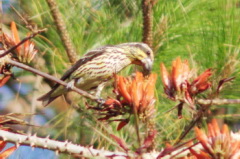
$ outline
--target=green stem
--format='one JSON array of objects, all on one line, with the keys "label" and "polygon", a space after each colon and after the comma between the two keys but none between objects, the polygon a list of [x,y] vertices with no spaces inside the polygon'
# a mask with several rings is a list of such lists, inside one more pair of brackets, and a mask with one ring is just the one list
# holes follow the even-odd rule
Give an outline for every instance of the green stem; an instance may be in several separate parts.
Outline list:
[{"label": "green stem", "polygon": [[137,113],[137,111],[135,107],[133,107],[134,115],[135,124],[135,128],[137,135],[138,140],[139,148],[141,147],[141,142],[139,128],[139,119]]}]

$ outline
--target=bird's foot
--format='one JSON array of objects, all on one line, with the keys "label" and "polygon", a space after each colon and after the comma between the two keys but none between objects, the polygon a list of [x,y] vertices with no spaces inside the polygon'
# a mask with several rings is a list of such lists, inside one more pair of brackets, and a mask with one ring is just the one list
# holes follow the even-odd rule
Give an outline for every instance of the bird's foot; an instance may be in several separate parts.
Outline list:
[{"label": "bird's foot", "polygon": [[73,81],[68,82],[66,87],[69,91],[70,90],[74,88],[74,83],[76,83],[72,80]]},{"label": "bird's foot", "polygon": [[98,108],[102,108],[102,107],[106,100],[102,98],[98,98],[97,101],[98,105],[97,106]]}]

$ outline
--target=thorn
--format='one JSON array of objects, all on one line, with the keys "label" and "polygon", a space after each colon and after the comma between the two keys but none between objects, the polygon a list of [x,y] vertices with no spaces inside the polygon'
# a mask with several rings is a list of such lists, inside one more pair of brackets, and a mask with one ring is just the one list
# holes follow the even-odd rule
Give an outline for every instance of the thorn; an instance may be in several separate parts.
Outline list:
[{"label": "thorn", "polygon": [[31,142],[30,145],[32,147],[34,147],[35,143],[33,142]]},{"label": "thorn", "polygon": [[68,140],[65,140],[64,144],[65,142],[65,146],[67,146],[68,142],[69,144]]},{"label": "thorn", "polygon": [[20,145],[17,141],[15,144],[17,148],[20,146]]},{"label": "thorn", "polygon": [[58,157],[59,154],[59,151],[57,150],[56,149],[55,153]]},{"label": "thorn", "polygon": [[27,136],[25,140],[26,141],[30,140],[30,136]]},{"label": "thorn", "polygon": [[44,148],[47,148],[48,147],[47,142],[48,144],[48,139],[50,138],[45,138],[45,141]]},{"label": "thorn", "polygon": [[31,146],[32,147],[32,151],[33,151],[35,147]]},{"label": "thorn", "polygon": [[50,135],[48,135],[47,134],[46,139],[49,139]]},{"label": "thorn", "polygon": [[67,141],[69,140],[66,140],[64,146],[66,150],[67,152],[68,150],[68,144],[71,143]]},{"label": "thorn", "polygon": [[7,138],[3,136],[2,138],[4,142],[5,140],[6,142]]}]

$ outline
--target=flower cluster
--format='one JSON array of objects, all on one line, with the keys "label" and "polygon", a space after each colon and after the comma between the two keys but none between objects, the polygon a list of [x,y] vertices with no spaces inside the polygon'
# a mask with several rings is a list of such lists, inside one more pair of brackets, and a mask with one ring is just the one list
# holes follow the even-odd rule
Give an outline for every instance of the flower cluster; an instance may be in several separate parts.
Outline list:
[{"label": "flower cluster", "polygon": [[157,78],[156,74],[151,74],[146,80],[143,76],[141,72],[136,72],[136,74],[134,78],[133,79],[129,78],[125,78],[121,76],[117,76],[116,83],[116,87],[115,92],[120,96],[118,97],[122,97],[121,104],[130,106],[132,111],[136,111],[136,113],[140,115],[144,115],[146,117],[151,116],[154,111],[155,111],[154,106],[155,100],[154,95],[154,91],[156,79]]},{"label": "flower cluster", "polygon": [[[10,72],[11,66],[7,64],[7,60],[11,57],[10,55],[6,55],[6,56],[0,58],[0,87],[2,86],[10,79],[11,75],[11,70]],[[13,45],[12,41],[9,41],[9,39],[6,34],[2,34],[1,36],[0,34],[0,55],[4,53],[5,51],[4,47],[5,47],[6,44],[7,46],[6,45],[7,48],[9,44],[10,46]]]},{"label": "flower cluster", "polygon": [[197,143],[193,144],[192,140],[183,144],[180,146],[176,146],[174,147],[168,144],[164,150],[159,154],[158,158],[167,157],[168,155],[172,158],[183,159],[239,159],[240,157],[240,135],[239,131],[238,133],[229,132],[229,128],[225,123],[222,128],[223,129],[220,129],[215,119],[214,119],[207,125],[208,132],[206,133],[202,130],[197,127],[195,127],[195,131]]},{"label": "flower cluster", "polygon": [[[18,46],[14,52],[13,57],[17,60],[23,63],[27,63],[31,62],[35,55],[36,55],[37,51],[34,47],[35,47],[34,43],[29,40],[28,40],[22,45]],[[21,42],[18,34],[18,31],[15,22],[13,22],[11,24],[11,28],[12,36],[11,38],[7,36],[6,35],[7,42],[11,45],[9,46],[14,46]],[[28,35],[29,37],[29,34]]]},{"label": "flower cluster", "polygon": [[[108,98],[101,108],[91,107],[89,105],[89,108],[102,112],[100,115],[104,115],[105,116],[99,119],[100,120],[107,120],[113,117],[126,114],[134,114],[136,113],[140,119],[144,120],[148,118],[153,114],[155,110],[154,106],[155,100],[154,93],[155,87],[155,83],[157,78],[157,74],[151,74],[149,77],[145,78],[142,73],[138,72],[136,72],[135,76],[131,78],[129,77],[124,77],[116,75],[115,78],[116,79],[114,92],[117,96],[116,99],[112,98]],[[113,121],[121,121],[118,127],[118,130],[128,123],[129,119],[116,119]]]},{"label": "flower cluster", "polygon": [[[2,57],[0,57],[0,74],[2,74],[2,76],[0,78],[0,87],[4,85],[8,80],[11,76],[11,65],[8,64],[8,59],[11,59],[16,60],[23,63],[29,63],[33,59],[37,52],[37,51],[35,48],[34,43],[29,40],[26,40],[24,44],[19,46],[13,51],[9,54],[6,55]],[[0,54],[3,54],[6,50],[11,48],[15,46],[20,43],[20,39],[19,37],[17,28],[15,22],[12,22],[11,25],[11,31],[12,35],[10,36],[4,33],[1,35],[0,36]]]},{"label": "flower cluster", "polygon": [[195,130],[196,135],[197,139],[200,143],[202,146],[202,148],[199,153],[191,148],[189,149],[192,154],[198,159],[202,159],[203,158],[207,159],[220,158],[224,158],[233,159],[240,158],[240,139],[235,137],[236,136],[234,133],[230,134],[229,130],[227,125],[223,125],[223,128],[220,130],[216,120],[212,120],[212,122],[208,124],[208,132],[207,134],[203,132],[203,131],[196,127]]},{"label": "flower cluster", "polygon": [[189,67],[188,61],[187,60],[183,61],[178,57],[177,59],[172,62],[172,69],[169,73],[163,63],[160,64],[161,73],[162,77],[162,81],[164,85],[164,89],[165,93],[170,99],[174,100],[178,100],[182,102],[187,103],[190,105],[194,105],[194,96],[208,89],[211,85],[211,84],[208,80],[212,73],[211,69],[207,69],[206,71],[196,78],[192,80],[192,72]]}]

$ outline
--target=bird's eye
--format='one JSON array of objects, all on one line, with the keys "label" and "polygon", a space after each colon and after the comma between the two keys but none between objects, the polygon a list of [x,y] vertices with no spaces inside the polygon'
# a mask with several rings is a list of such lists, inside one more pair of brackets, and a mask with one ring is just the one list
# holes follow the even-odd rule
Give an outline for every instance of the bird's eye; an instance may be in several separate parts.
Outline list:
[{"label": "bird's eye", "polygon": [[150,51],[148,51],[145,53],[149,56],[150,55]]}]

